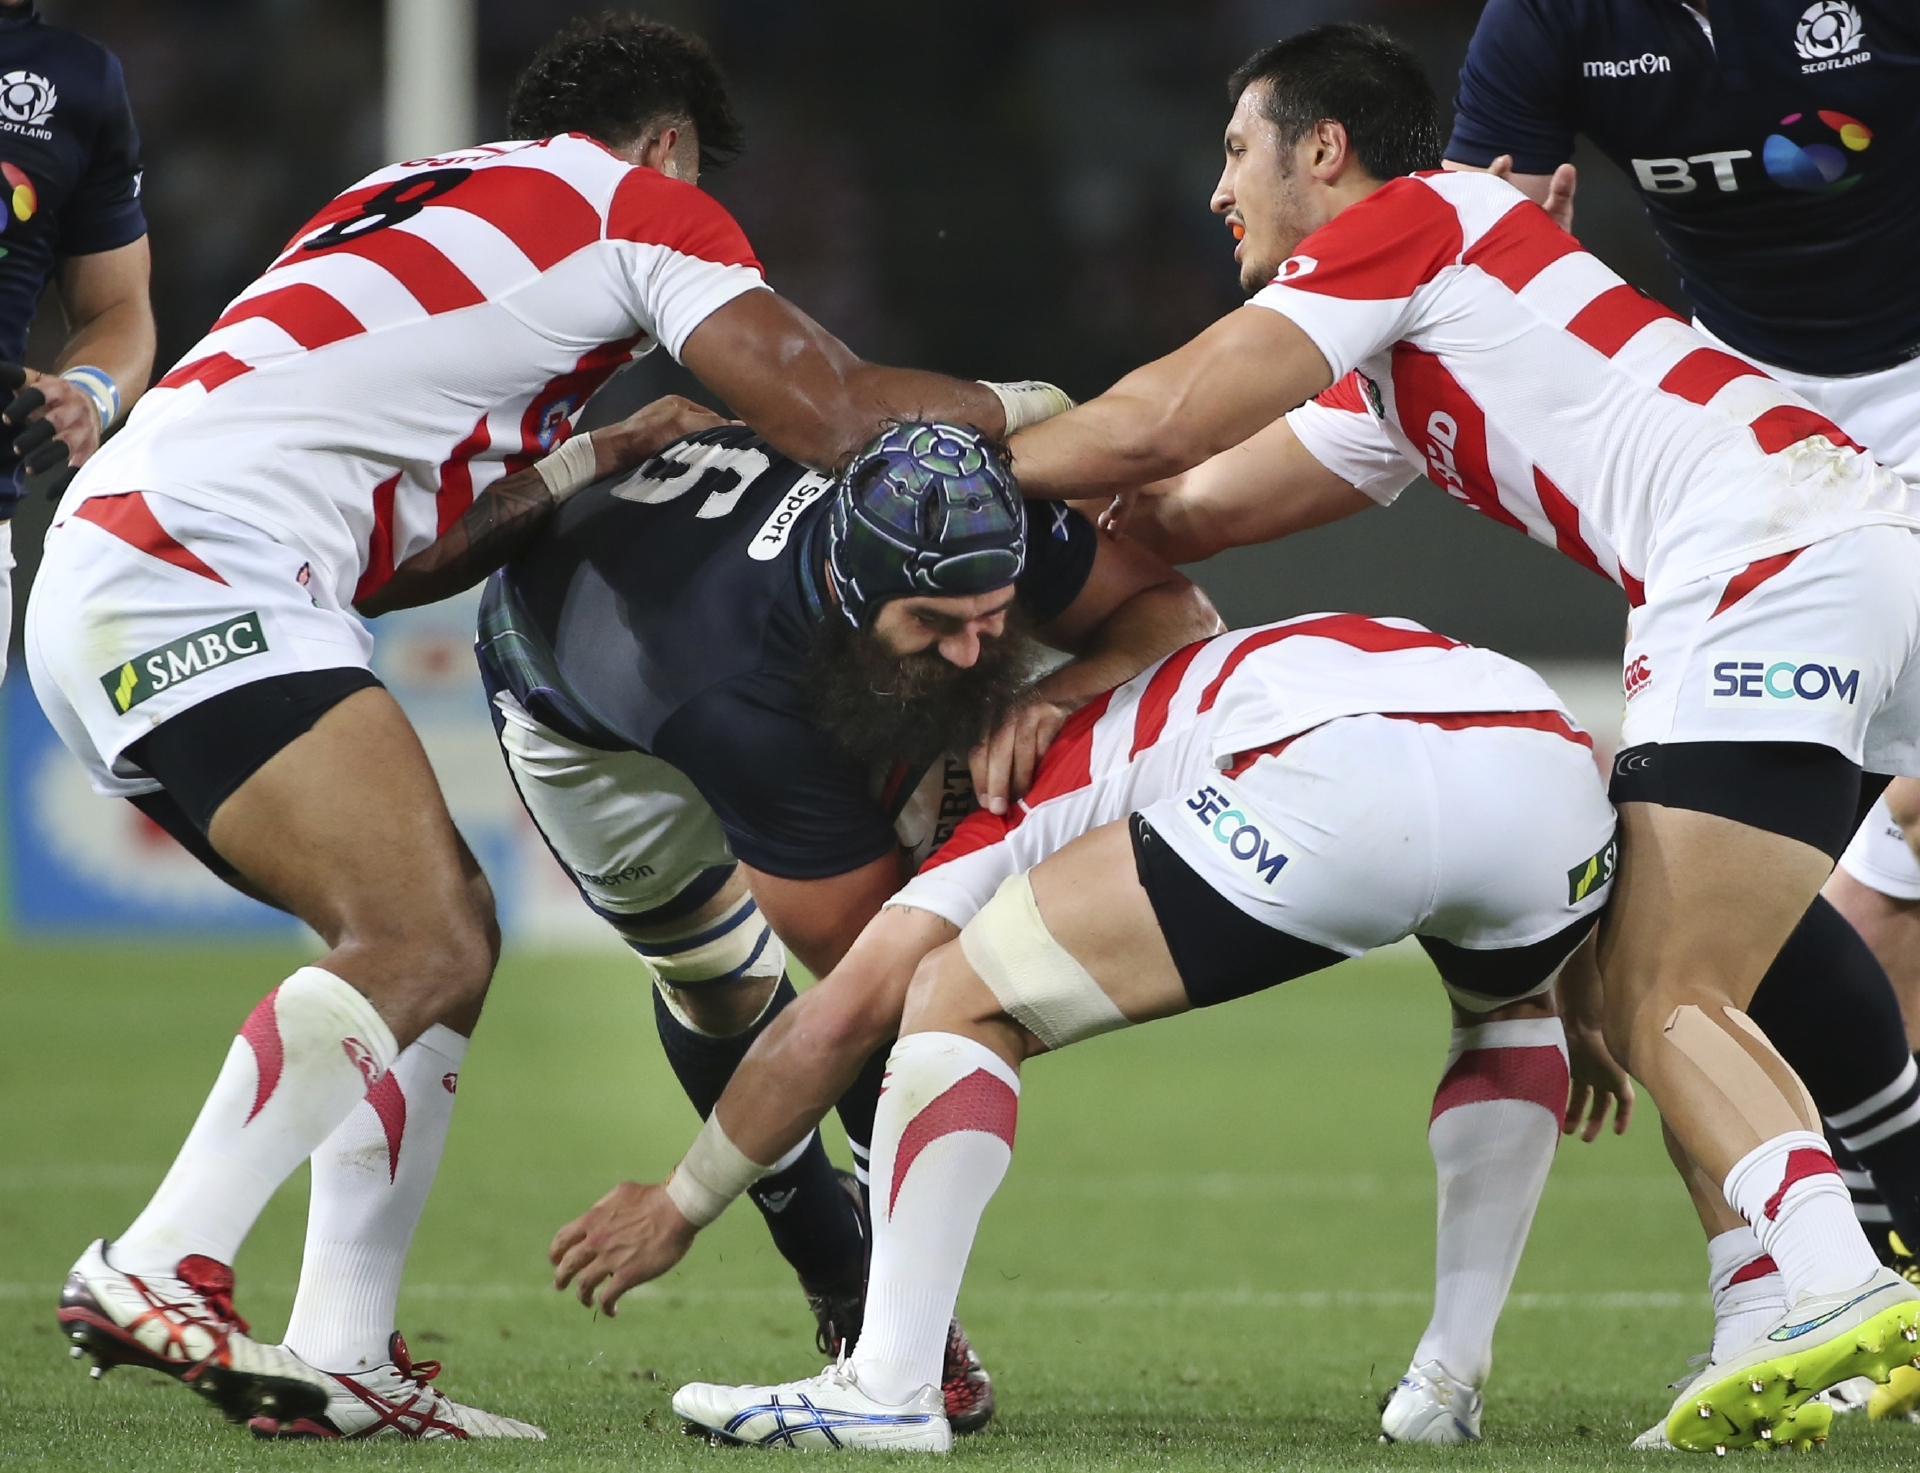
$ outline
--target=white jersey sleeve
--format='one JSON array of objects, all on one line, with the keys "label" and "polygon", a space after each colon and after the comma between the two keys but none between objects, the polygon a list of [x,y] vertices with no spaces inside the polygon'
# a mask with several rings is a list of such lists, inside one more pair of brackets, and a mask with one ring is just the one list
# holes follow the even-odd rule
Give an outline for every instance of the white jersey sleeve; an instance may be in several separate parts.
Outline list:
[{"label": "white jersey sleeve", "polygon": [[1285,315],[1309,336],[1322,353],[1336,382],[1365,360],[1414,331],[1415,293],[1459,261],[1463,235],[1455,209],[1428,188],[1396,188],[1397,181],[1381,191],[1379,207],[1359,213],[1348,210],[1302,241],[1300,250],[1282,264],[1273,282],[1252,297],[1249,304]]},{"label": "white jersey sleeve", "polygon": [[723,206],[699,189],[651,170],[635,169],[624,177],[608,210],[607,235],[622,260],[632,315],[678,361],[687,338],[709,315],[742,294],[765,287],[761,269],[743,232]]},{"label": "white jersey sleeve", "polygon": [[1286,421],[1304,447],[1321,465],[1381,505],[1390,505],[1421,471],[1405,459],[1367,405],[1358,375],[1350,373],[1318,396],[1290,413]]}]

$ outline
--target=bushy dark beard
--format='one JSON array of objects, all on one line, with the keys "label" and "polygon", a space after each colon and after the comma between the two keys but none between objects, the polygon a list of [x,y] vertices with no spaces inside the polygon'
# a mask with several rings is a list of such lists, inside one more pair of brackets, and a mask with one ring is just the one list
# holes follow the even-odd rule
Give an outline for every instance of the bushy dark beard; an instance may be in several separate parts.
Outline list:
[{"label": "bushy dark beard", "polygon": [[835,611],[819,622],[804,671],[814,722],[851,755],[866,763],[918,762],[945,752],[965,753],[990,733],[1018,702],[1039,668],[1040,652],[1016,609],[1010,609],[1004,634],[980,641],[980,656],[972,667],[962,670],[944,659],[935,647],[902,657],[871,631],[855,629]]}]

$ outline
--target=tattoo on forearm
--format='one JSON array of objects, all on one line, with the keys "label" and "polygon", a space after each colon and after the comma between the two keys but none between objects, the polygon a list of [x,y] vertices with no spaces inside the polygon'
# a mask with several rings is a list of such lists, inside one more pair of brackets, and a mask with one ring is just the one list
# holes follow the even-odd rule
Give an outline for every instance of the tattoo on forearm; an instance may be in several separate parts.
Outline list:
[{"label": "tattoo on forearm", "polygon": [[403,562],[388,582],[356,606],[362,614],[372,616],[438,601],[470,588],[510,560],[540,528],[556,506],[540,474],[530,468],[504,478],[482,494],[452,528],[424,550]]}]

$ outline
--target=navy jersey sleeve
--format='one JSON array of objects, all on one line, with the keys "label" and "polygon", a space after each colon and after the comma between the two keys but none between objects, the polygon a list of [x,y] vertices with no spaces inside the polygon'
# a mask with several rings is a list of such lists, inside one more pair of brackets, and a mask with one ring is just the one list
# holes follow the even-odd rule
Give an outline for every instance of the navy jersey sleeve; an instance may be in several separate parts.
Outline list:
[{"label": "navy jersey sleeve", "polygon": [[801,715],[790,683],[759,672],[723,681],[682,706],[659,730],[651,751],[687,775],[712,807],[737,858],[754,868],[788,880],[827,878],[857,869],[897,849],[895,829],[869,791],[864,769]]},{"label": "navy jersey sleeve", "polygon": [[148,232],[140,201],[141,173],[139,141],[120,63],[111,53],[103,53],[104,64],[95,134],[84,171],[59,214],[59,254],[68,257],[95,254],[128,245]]},{"label": "navy jersey sleeve", "polygon": [[1090,522],[1063,502],[1038,500],[1027,503],[1026,565],[1015,586],[1018,600],[1035,625],[1044,625],[1061,615],[1078,597],[1090,575],[1097,554],[1098,534]]},{"label": "navy jersey sleeve", "polygon": [[1575,132],[1572,104],[1578,78],[1571,65],[1566,35],[1551,24],[1545,12],[1554,0],[1489,0],[1479,19],[1460,74],[1453,131],[1443,156],[1460,163],[1485,167],[1501,154],[1512,153],[1516,173],[1547,174],[1572,157]]}]

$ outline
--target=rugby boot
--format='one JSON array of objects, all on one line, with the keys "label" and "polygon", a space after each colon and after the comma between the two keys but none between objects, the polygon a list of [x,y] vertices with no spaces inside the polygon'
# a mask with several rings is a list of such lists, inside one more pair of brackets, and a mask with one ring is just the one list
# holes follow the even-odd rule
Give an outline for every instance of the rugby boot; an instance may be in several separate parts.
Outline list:
[{"label": "rugby boot", "polygon": [[850,1353],[857,1343],[863,1320],[865,1284],[861,1282],[835,1289],[816,1289],[802,1280],[802,1287],[817,1323],[816,1346],[823,1355],[835,1357]]},{"label": "rugby boot", "polygon": [[1920,1370],[1912,1365],[1894,1367],[1886,1385],[1873,1387],[1868,1402],[1869,1417],[1873,1420],[1901,1420],[1920,1423]]},{"label": "rugby boot", "polygon": [[[1837,1412],[1858,1410],[1865,1402],[1852,1402],[1849,1397],[1859,1389],[1854,1381],[1841,1383],[1814,1397],[1772,1429],[1774,1435],[1769,1441],[1780,1446],[1805,1451],[1823,1445],[1828,1436],[1833,1417]],[[1667,1436],[1667,1418],[1663,1418],[1630,1443],[1631,1450],[1681,1450]],[[1678,1407],[1695,1385],[1701,1381],[1708,1356],[1702,1354],[1690,1363],[1703,1368],[1671,1384],[1670,1388],[1680,1393],[1673,1406]]]},{"label": "rugby boot", "polygon": [[958,1436],[970,1435],[985,1427],[995,1413],[995,1399],[991,1379],[956,1317],[951,1321],[945,1349],[942,1376],[942,1394],[946,1416],[953,1433]]},{"label": "rugby boot", "polygon": [[294,1418],[319,1415],[328,1404],[328,1381],[284,1348],[254,1341],[232,1303],[233,1278],[230,1267],[198,1254],[181,1259],[174,1277],[136,1276],[117,1271],[107,1260],[105,1240],[96,1240],[75,1264],[62,1291],[57,1318],[76,1358],[91,1354],[96,1379],[117,1364],[144,1366],[174,1377],[215,1404],[230,1421],[243,1422],[255,1416]]},{"label": "rugby boot", "polygon": [[1709,1366],[1676,1402],[1664,1425],[1668,1439],[1677,1446],[1693,1451],[1720,1450],[1801,1438],[1809,1430],[1798,1423],[1798,1415],[1816,1393],[1858,1375],[1885,1384],[1896,1366],[1920,1367],[1920,1290],[1884,1266],[1862,1285],[1839,1294],[1801,1296],[1773,1328],[1722,1363]]},{"label": "rugby boot", "polygon": [[671,1403],[689,1435],[704,1436],[713,1444],[741,1444],[799,1449],[859,1449],[948,1452],[953,1442],[939,1387],[927,1386],[900,1406],[878,1402],[861,1388],[853,1368],[842,1360],[813,1378],[774,1386],[726,1386],[696,1382],[679,1388]]},{"label": "rugby boot", "polygon": [[1480,1441],[1482,1398],[1479,1390],[1451,1376],[1437,1360],[1413,1366],[1396,1386],[1381,1411],[1381,1443],[1418,1443],[1455,1445]]},{"label": "rugby boot", "polygon": [[537,1426],[454,1402],[430,1384],[443,1368],[438,1361],[413,1362],[402,1336],[396,1331],[389,1342],[390,1362],[361,1373],[319,1373],[332,1383],[326,1409],[318,1416],[281,1421],[268,1417],[256,1417],[248,1423],[255,1436],[265,1439],[443,1440],[494,1439],[545,1440],[545,1433]]}]

